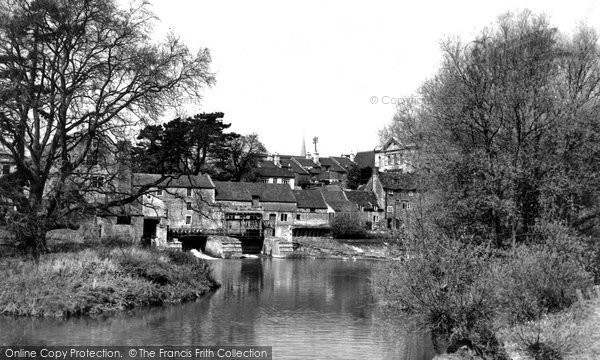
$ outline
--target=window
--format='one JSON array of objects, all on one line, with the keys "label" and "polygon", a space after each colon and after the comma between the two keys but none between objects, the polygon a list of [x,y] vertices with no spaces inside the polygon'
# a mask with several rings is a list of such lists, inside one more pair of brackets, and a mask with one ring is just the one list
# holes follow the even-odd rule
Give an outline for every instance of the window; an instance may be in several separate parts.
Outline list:
[{"label": "window", "polygon": [[185,217],[185,223],[186,225],[190,225],[192,222],[192,216],[189,215]]},{"label": "window", "polygon": [[402,204],[402,208],[405,209],[410,209],[410,203],[408,202],[403,202]]},{"label": "window", "polygon": [[280,221],[284,222],[288,222],[287,221],[288,214],[282,213],[280,216]]},{"label": "window", "polygon": [[94,149],[90,149],[87,155],[86,156],[86,161],[85,159],[86,165],[90,166],[97,165],[98,163],[98,151]]},{"label": "window", "polygon": [[388,213],[392,213],[393,211],[393,206],[389,205],[391,206],[387,206],[387,211]]},{"label": "window", "polygon": [[282,183],[285,184],[289,184],[289,179],[282,179]]},{"label": "window", "polygon": [[163,191],[162,189],[158,189],[156,192],[156,196],[161,196],[163,195]]},{"label": "window", "polygon": [[316,209],[314,208],[310,208],[310,212],[313,213],[317,212],[316,211]]},{"label": "window", "polygon": [[130,225],[131,223],[131,216],[117,216],[116,223],[116,224],[123,225]]},{"label": "window", "polygon": [[190,188],[185,189],[187,190],[187,196],[192,196],[192,189]]},{"label": "window", "polygon": [[373,218],[373,222],[375,223],[379,222],[379,217],[378,215],[374,215]]},{"label": "window", "polygon": [[10,172],[10,165],[3,165],[2,168],[2,175],[8,175]]},{"label": "window", "polygon": [[276,219],[276,214],[269,214],[269,221],[275,221]]},{"label": "window", "polygon": [[259,196],[255,195],[253,195],[252,198],[252,207],[257,208],[255,207],[259,207],[260,203],[260,201]]},{"label": "window", "polygon": [[269,182],[268,178],[261,178],[260,181],[262,183],[267,183]]},{"label": "window", "polygon": [[300,214],[296,214],[296,220],[301,220],[301,215]]},{"label": "window", "polygon": [[388,195],[394,195],[394,191],[392,190],[388,190]]},{"label": "window", "polygon": [[192,202],[188,201],[187,203],[186,201],[186,210],[193,210],[192,206]]},{"label": "window", "polygon": [[104,183],[104,178],[101,176],[92,176],[91,179],[91,186],[94,187],[102,187]]}]

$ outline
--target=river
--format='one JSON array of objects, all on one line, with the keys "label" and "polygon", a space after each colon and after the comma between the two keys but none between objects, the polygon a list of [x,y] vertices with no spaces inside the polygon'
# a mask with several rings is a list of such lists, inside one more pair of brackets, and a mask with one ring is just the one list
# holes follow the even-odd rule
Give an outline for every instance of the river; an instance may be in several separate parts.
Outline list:
[{"label": "river", "polygon": [[273,359],[378,359],[431,360],[435,354],[428,336],[419,331],[401,318],[393,318],[384,313],[374,298],[370,278],[378,273],[383,263],[374,261],[253,259],[238,260],[219,260],[211,262],[215,276],[223,285],[219,290],[195,302],[182,305],[137,310],[94,318],[86,317],[65,320],[0,317],[0,345],[180,345],[197,346],[220,345],[256,345],[273,346]]}]

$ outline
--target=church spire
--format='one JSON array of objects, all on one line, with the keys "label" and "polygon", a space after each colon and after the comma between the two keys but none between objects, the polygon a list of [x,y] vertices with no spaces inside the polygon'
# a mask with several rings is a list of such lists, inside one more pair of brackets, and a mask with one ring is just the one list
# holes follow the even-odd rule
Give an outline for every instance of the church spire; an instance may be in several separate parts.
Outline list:
[{"label": "church spire", "polygon": [[306,148],[304,134],[303,135],[301,149],[300,156],[305,157],[306,155]]}]

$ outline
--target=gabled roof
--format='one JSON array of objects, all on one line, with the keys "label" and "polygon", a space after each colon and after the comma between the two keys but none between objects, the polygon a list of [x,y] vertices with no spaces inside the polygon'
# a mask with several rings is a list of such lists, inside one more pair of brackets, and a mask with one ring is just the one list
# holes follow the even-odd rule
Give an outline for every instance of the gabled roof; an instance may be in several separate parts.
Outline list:
[{"label": "gabled roof", "polygon": [[319,162],[321,165],[321,167],[328,168],[328,170],[337,172],[346,173],[347,171],[338,163],[333,159],[328,157],[323,157],[325,158],[319,158]]},{"label": "gabled roof", "polygon": [[272,202],[295,203],[296,200],[292,191],[289,185],[285,184],[252,183],[246,182],[227,182],[215,181],[216,192],[215,195],[216,200],[229,201],[252,201],[252,196],[258,196],[260,201],[265,202]]},{"label": "gabled roof", "polygon": [[271,167],[261,167],[256,169],[256,174],[261,177],[286,178],[294,178],[294,174],[287,168]]},{"label": "gabled roof", "polygon": [[370,191],[350,190],[345,190],[344,192],[349,201],[356,203],[357,207],[361,207],[367,210],[373,210],[375,205],[376,207],[378,203],[375,193]]},{"label": "gabled roof", "polygon": [[375,156],[374,151],[364,151],[362,152],[357,152],[354,161],[360,169],[361,168],[365,168],[369,167],[373,168],[375,165]]},{"label": "gabled roof", "polygon": [[283,160],[281,161],[282,165],[288,167],[292,172],[303,175],[307,175],[310,173],[302,167],[295,159],[296,158],[294,158],[287,160]]},{"label": "gabled roof", "polygon": [[339,212],[352,212],[357,211],[356,207],[353,203],[348,200],[343,191],[320,191],[325,201],[334,211]]},{"label": "gabled roof", "polygon": [[194,175],[182,175],[184,174],[170,175],[150,174],[144,173],[134,173],[132,181],[133,186],[139,186],[150,185],[154,187],[173,188],[204,188],[211,189],[215,187],[213,182],[209,175],[204,174]]},{"label": "gabled roof", "polygon": [[343,156],[339,157],[330,157],[336,161],[343,167],[347,170],[348,170],[354,166],[356,165],[353,161],[346,157]]},{"label": "gabled roof", "polygon": [[342,177],[339,172],[322,170],[318,175],[318,180],[338,180],[338,181],[342,179]]},{"label": "gabled roof", "polygon": [[319,165],[315,163],[312,159],[309,159],[300,157],[296,157],[294,158],[301,166],[306,167],[319,167]]},{"label": "gabled roof", "polygon": [[379,178],[384,188],[384,189],[397,190],[417,190],[416,181],[416,174],[412,173],[396,172],[385,172],[379,174]]},{"label": "gabled roof", "polygon": [[294,190],[293,192],[295,197],[297,201],[297,208],[308,208],[323,209],[327,209],[327,205],[320,191],[318,190]]},{"label": "gabled roof", "polygon": [[278,168],[278,166],[272,161],[266,160],[262,160],[258,162],[257,166],[261,168]]}]

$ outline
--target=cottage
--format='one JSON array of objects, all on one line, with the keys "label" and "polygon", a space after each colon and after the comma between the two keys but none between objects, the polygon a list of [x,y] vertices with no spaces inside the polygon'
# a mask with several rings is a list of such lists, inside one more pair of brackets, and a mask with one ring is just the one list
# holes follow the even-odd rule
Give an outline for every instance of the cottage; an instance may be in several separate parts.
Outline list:
[{"label": "cottage", "polygon": [[330,217],[333,216],[334,210],[328,206],[321,192],[317,190],[295,190],[294,193],[297,203],[297,210],[293,227],[293,237],[304,236],[325,236],[329,234],[330,230]]},{"label": "cottage", "polygon": [[[292,236],[292,226],[297,207],[296,206],[296,199],[289,185],[283,184],[256,183],[240,182],[221,182],[215,181],[216,192],[215,197],[224,214],[232,220],[246,216],[252,215],[255,220],[259,218],[262,222],[262,227],[257,228],[258,231],[264,231],[261,235],[282,237],[289,240]],[[228,230],[232,229],[235,225],[231,222],[226,224]]]},{"label": "cottage", "polygon": [[350,202],[354,203],[359,213],[359,217],[362,224],[368,229],[374,230],[380,227],[384,217],[383,214],[383,210],[378,204],[378,200],[376,195],[373,191],[350,190],[345,190],[344,193]]}]

